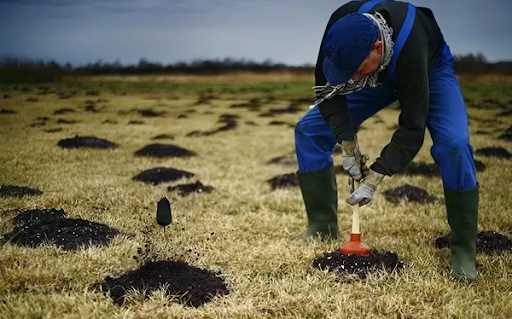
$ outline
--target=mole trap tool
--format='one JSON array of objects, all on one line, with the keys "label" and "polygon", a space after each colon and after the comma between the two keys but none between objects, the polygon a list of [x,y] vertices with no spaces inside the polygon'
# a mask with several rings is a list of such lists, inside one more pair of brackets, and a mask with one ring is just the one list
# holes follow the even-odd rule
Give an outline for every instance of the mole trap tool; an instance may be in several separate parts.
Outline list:
[{"label": "mole trap tool", "polygon": [[[360,229],[360,219],[359,212],[360,208],[358,204],[351,206],[352,210],[352,227],[349,241],[339,248],[339,252],[344,255],[351,255],[368,256],[370,251],[368,246],[362,242],[362,237]],[[361,169],[363,176],[367,176],[368,169],[365,164],[368,159],[366,156],[362,155],[361,158]],[[348,184],[350,195],[355,191],[356,182],[353,178],[349,176]]]}]

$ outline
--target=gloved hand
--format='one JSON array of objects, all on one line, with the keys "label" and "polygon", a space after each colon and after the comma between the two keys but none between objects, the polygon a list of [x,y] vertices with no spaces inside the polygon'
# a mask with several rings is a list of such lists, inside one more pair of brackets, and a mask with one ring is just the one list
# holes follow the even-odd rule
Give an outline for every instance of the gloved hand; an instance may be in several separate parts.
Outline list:
[{"label": "gloved hand", "polygon": [[378,185],[383,181],[384,175],[376,172],[370,169],[367,177],[361,182],[359,186],[350,196],[346,201],[348,204],[353,205],[359,204],[359,206],[363,206],[371,202]]},{"label": "gloved hand", "polygon": [[342,151],[342,166],[348,173],[353,179],[358,181],[363,178],[363,174],[361,165],[364,165],[362,155],[361,155],[357,141],[357,138],[353,138],[355,139],[351,141],[347,140],[342,141],[341,145]]}]

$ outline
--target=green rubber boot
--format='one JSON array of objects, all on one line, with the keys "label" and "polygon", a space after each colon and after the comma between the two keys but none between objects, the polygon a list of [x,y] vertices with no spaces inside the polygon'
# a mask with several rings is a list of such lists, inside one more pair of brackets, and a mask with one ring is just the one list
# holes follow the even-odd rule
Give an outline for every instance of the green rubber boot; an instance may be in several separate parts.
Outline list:
[{"label": "green rubber boot", "polygon": [[329,168],[321,171],[304,173],[300,172],[297,173],[301,191],[305,205],[307,215],[308,223],[307,233],[308,237],[313,237],[320,236],[321,240],[330,239],[336,239],[338,235],[337,212],[337,190],[336,177],[332,164]]},{"label": "green rubber boot", "polygon": [[473,190],[460,192],[448,191],[445,190],[445,199],[447,211],[448,222],[451,228],[451,259],[452,275],[457,279],[465,281],[471,281],[475,280],[477,276],[476,263],[476,241],[478,217],[478,211],[479,195],[478,188]]}]

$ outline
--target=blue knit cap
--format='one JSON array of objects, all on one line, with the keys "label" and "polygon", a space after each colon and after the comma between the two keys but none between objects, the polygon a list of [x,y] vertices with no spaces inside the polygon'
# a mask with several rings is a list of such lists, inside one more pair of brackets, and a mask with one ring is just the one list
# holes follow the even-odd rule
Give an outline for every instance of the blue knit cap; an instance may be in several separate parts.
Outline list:
[{"label": "blue knit cap", "polygon": [[325,57],[322,65],[324,74],[330,85],[337,85],[343,83],[349,80],[357,70],[361,64],[369,54],[373,45],[378,38],[379,33],[379,29],[370,19],[359,13],[352,13],[340,19],[331,26],[322,44],[321,49]]}]

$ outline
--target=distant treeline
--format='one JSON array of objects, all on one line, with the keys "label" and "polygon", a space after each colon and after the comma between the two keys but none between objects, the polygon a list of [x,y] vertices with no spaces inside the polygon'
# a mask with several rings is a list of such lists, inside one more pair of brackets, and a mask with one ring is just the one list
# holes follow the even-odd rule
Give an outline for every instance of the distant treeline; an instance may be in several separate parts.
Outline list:
[{"label": "distant treeline", "polygon": [[[196,60],[188,63],[182,62],[171,64],[163,64],[142,59],[136,64],[125,65],[119,62],[106,62],[100,61],[86,65],[76,66],[69,64],[60,64],[54,61],[35,60],[12,57],[2,57],[0,61],[0,83],[42,82],[56,81],[66,75],[124,75],[179,74],[218,74],[234,72],[248,72],[263,73],[284,71],[293,72],[313,72],[314,65],[290,66],[280,63],[275,63],[269,60],[262,62],[258,62],[242,59],[233,59],[229,58],[212,60]],[[489,63],[481,53],[455,56],[455,68],[458,73],[479,74],[490,73],[507,74],[512,75],[512,61],[508,62]]]}]

